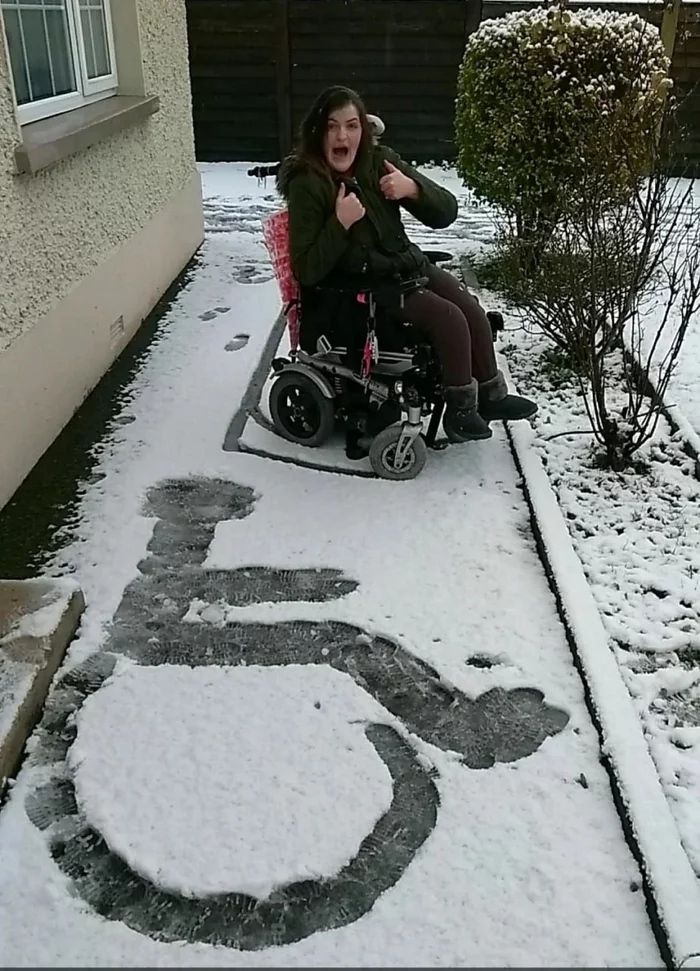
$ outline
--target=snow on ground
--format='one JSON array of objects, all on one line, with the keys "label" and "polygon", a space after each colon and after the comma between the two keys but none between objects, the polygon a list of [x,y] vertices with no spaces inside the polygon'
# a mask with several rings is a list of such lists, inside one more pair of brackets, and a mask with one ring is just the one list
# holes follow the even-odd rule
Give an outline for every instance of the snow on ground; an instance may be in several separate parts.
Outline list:
[{"label": "snow on ground", "polygon": [[[112,848],[138,872],[157,875],[158,885],[193,898],[235,889],[264,900],[277,886],[338,871],[356,855],[361,843],[392,802],[392,778],[363,732],[364,723],[382,721],[382,708],[349,678],[330,668],[284,667],[192,668],[170,665],[144,669],[130,664],[112,682],[87,700],[78,717],[78,738],[71,752],[79,801]],[[348,807],[342,829],[327,825],[340,804]],[[114,770],[118,765],[129,766],[129,779]],[[157,778],[168,780],[163,788],[152,786]],[[197,838],[192,839],[195,819]]]},{"label": "snow on ground", "polygon": [[[700,307],[689,324],[680,354],[665,397],[666,402],[674,418],[692,442],[696,449],[700,449],[700,396],[697,391],[700,381]],[[667,303],[663,296],[661,300],[649,299],[646,309],[648,315],[643,324],[642,363],[646,364],[651,354],[654,365],[663,362],[676,333],[680,319],[680,296],[663,327],[658,345],[654,347],[655,338],[662,325]],[[700,218],[700,181],[691,185],[685,180],[680,180],[673,192],[676,197],[684,202],[683,209],[689,221],[696,226]],[[650,372],[653,382],[658,383],[658,368],[652,365]]]},{"label": "snow on ground", "polygon": [[[124,660],[77,714],[77,737],[66,763],[26,765],[0,818],[0,959],[5,966],[661,966],[640,890],[640,875],[625,843],[577,676],[535,548],[517,474],[502,430],[491,441],[432,454],[424,474],[404,485],[329,474],[220,449],[228,423],[237,408],[279,307],[274,284],[237,282],[268,277],[260,241],[259,216],[277,205],[269,190],[243,181],[241,166],[203,167],[208,236],[200,268],[169,314],[169,325],[135,382],[130,402],[98,448],[100,480],[84,486],[80,524],[56,559],[56,572],[72,574],[84,588],[89,606],[67,664],[76,665],[105,645],[116,608],[152,537],[176,537],[193,521],[187,507],[165,534],[141,510],[147,489],[166,478],[217,477],[252,487],[255,498],[249,516],[218,522],[203,575],[263,566],[283,570],[334,568],[358,582],[357,588],[329,602],[264,602],[197,610],[178,627],[183,663],[150,667]],[[330,881],[387,803],[386,772],[360,729],[382,722],[397,732],[440,794],[436,820],[424,842],[363,917],[348,923],[340,907],[327,926],[295,943],[250,952],[202,944],[158,941],[89,909],[48,852],[47,837],[70,838],[70,830],[41,832],[28,818],[24,800],[55,774],[76,774],[78,804],[116,849],[155,884],[196,894],[223,888],[267,894],[273,885],[311,869]],[[187,658],[190,639],[211,628],[226,639],[226,624],[283,624],[320,636],[332,621],[359,631],[345,672],[331,669],[321,650],[310,668],[266,660],[263,633],[252,665],[227,667]],[[479,770],[460,740],[494,734],[511,753]],[[473,701],[492,689],[520,689],[502,709],[469,728]],[[391,678],[400,671],[405,699],[425,690],[425,702],[411,731]],[[385,672],[366,668],[381,637],[395,642]],[[429,690],[411,657],[435,666],[443,687]],[[558,726],[541,736],[538,719],[547,716]],[[249,339],[233,353],[224,348],[241,333]],[[378,708],[381,693],[393,699],[393,714]],[[393,839],[412,826],[418,803]],[[430,711],[451,699],[433,724]],[[155,617],[168,598],[147,605]],[[159,564],[167,554],[152,552],[149,562]]]},{"label": "snow on ground", "polygon": [[[279,309],[279,297],[261,237],[251,234],[252,217],[239,205],[240,219],[231,221],[229,233],[212,231],[219,200],[211,197],[204,206],[208,233],[196,274],[169,311],[167,327],[125,397],[131,400],[114,420],[106,438],[94,448],[100,460],[94,475],[105,475],[99,483],[84,485],[80,523],[66,530],[71,552],[57,557],[58,570],[76,570],[89,606],[82,623],[98,640],[102,625],[112,616],[125,585],[136,573],[135,551],[140,549],[153,525],[138,515],[146,488],[161,475],[185,476],[205,467],[212,476],[227,463],[220,447],[232,416],[236,412]],[[108,499],[123,508],[119,528],[95,531],[94,524]],[[275,205],[252,180],[247,180],[247,205],[274,210]],[[240,334],[247,339],[237,351],[226,351],[226,346]],[[145,438],[144,422],[160,431]],[[268,281],[255,285],[248,282],[251,274]],[[110,561],[109,570],[96,567]],[[170,376],[165,385],[161,376]]]},{"label": "snow on ground", "polygon": [[671,379],[666,397],[669,405],[676,406],[676,410],[688,421],[695,434],[700,437],[700,396],[697,391],[700,386],[700,311],[687,332],[678,365]]},{"label": "snow on ground", "polygon": [[664,421],[640,457],[650,465],[644,474],[632,471],[616,474],[594,468],[591,436],[579,433],[589,427],[582,398],[570,376],[542,360],[548,344],[525,329],[509,333],[505,354],[522,392],[537,394],[541,410],[533,423],[537,432],[536,447],[545,463],[606,627],[616,646],[616,654],[636,707],[691,863],[700,877],[700,484],[694,475],[694,461],[685,454],[678,436],[672,437]]},{"label": "snow on ground", "polygon": [[4,741],[31,687],[36,668],[34,664],[9,656],[8,650],[1,650],[0,655],[0,740]]},{"label": "snow on ground", "polygon": [[[507,331],[503,351],[520,391],[537,399],[541,410],[533,423],[537,432],[536,447],[545,465],[609,634],[617,644],[616,656],[639,714],[662,783],[695,872],[700,876],[700,549],[700,485],[694,475],[694,463],[683,451],[683,437],[697,446],[700,425],[700,312],[691,322],[665,398],[682,434],[673,436],[663,421],[653,442],[641,454],[651,464],[647,474],[626,473],[618,476],[593,469],[589,424],[583,401],[568,375],[551,364],[546,339],[532,330],[512,308],[506,309]],[[650,347],[659,312],[645,317],[645,349]],[[488,209],[483,209],[478,232],[488,248]],[[671,318],[666,339],[660,342],[655,359],[661,359],[674,329]],[[498,307],[499,299],[494,295],[483,294],[489,306]],[[696,206],[700,200],[700,184],[692,186]],[[681,181],[679,195],[683,196],[687,183]],[[469,203],[471,197],[463,190],[461,197]]]},{"label": "snow on ground", "polygon": [[[683,452],[683,436],[697,444],[700,428],[700,312],[691,322],[665,398],[682,433],[673,437],[664,421],[642,457],[651,464],[647,475],[614,475],[591,468],[591,435],[579,433],[590,427],[581,397],[567,376],[541,357],[549,345],[511,310],[506,310],[507,332],[503,350],[519,390],[539,400],[540,412],[533,423],[537,432],[536,446],[548,472],[607,629],[617,646],[616,656],[640,716],[659,775],[695,872],[700,876],[700,516],[700,484],[694,476],[694,462]],[[488,207],[479,207],[476,235],[486,249],[490,243]],[[449,187],[459,195],[463,214],[475,205],[470,193],[456,189],[452,178]],[[650,347],[658,314],[646,318],[645,347]],[[476,250],[471,241],[452,249],[468,253]],[[496,308],[499,302],[495,295],[483,294],[488,306]],[[700,204],[700,183],[692,186],[694,205]],[[688,184],[681,180],[678,194],[683,197]],[[663,356],[666,344],[661,341],[656,358]]]}]

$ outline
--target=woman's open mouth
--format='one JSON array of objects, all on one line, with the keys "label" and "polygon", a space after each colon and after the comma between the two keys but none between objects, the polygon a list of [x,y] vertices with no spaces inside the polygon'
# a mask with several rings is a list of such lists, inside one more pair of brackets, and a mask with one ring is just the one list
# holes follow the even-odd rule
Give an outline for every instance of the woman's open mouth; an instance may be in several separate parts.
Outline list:
[{"label": "woman's open mouth", "polygon": [[333,160],[340,161],[345,161],[349,160],[349,148],[346,146],[339,146],[332,149]]}]

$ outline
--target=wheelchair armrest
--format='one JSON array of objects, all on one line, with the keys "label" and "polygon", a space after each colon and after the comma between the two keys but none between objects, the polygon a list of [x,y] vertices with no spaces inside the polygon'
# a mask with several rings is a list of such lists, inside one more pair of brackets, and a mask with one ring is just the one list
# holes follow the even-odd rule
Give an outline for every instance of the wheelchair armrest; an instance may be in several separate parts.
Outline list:
[{"label": "wheelchair armrest", "polygon": [[397,296],[406,295],[425,286],[428,282],[428,277],[419,277],[409,280],[368,281],[364,284],[359,281],[335,281],[318,284],[310,289],[323,292],[331,292],[355,295],[370,295],[393,294]]},{"label": "wheelchair armrest", "polygon": [[367,295],[373,292],[376,288],[369,283],[365,285],[337,283],[336,282],[325,284],[320,284],[307,288],[313,291],[355,295]]},{"label": "wheelchair armrest", "polygon": [[432,265],[435,265],[442,262],[447,262],[453,258],[453,254],[443,251],[424,250],[424,254],[428,259]]},{"label": "wheelchair armrest", "polygon": [[407,295],[425,287],[429,282],[428,277],[418,277],[411,280],[401,282],[399,286],[399,291],[401,295]]}]

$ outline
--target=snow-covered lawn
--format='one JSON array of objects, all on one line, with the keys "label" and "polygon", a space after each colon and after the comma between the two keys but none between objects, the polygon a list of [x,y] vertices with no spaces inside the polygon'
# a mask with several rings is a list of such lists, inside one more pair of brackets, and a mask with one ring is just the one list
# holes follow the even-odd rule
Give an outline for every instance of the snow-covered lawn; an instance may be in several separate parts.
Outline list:
[{"label": "snow-covered lawn", "polygon": [[[700,395],[699,391],[700,365],[700,310],[691,321],[685,336],[681,353],[671,378],[665,400],[673,419],[697,452],[700,452]],[[679,319],[679,299],[669,317],[667,324],[662,328],[660,339],[655,342],[661,321],[665,312],[667,301],[655,293],[648,300],[644,309],[646,318],[642,324],[643,336],[640,350],[644,356],[641,363],[645,366],[652,353],[653,363],[649,374],[656,384],[659,370],[653,365],[664,361],[669,347],[674,340]],[[682,205],[677,206],[687,215],[686,226],[680,231],[686,234],[689,222],[694,229],[686,237],[688,247],[693,246],[697,240],[697,224],[700,217],[700,180],[690,184],[685,180],[680,180],[673,189],[674,195]]]},{"label": "snow-covered lawn", "polygon": [[98,476],[84,485],[80,519],[53,563],[54,572],[75,576],[85,591],[89,608],[11,797],[0,814],[0,960],[4,966],[661,966],[635,864],[624,838],[578,677],[531,534],[528,511],[503,429],[489,442],[435,453],[421,477],[403,485],[306,469],[221,448],[275,319],[279,302],[261,243],[260,216],[276,207],[270,192],[249,183],[241,166],[204,166],[208,238],[197,274],[170,311],[168,326],[138,376],[121,413],[98,447]]},{"label": "snow-covered lawn", "polygon": [[569,526],[569,530],[616,651],[616,655],[642,721],[650,748],[695,871],[700,876],[700,483],[694,476],[695,461],[685,454],[682,444],[663,421],[655,438],[641,453],[648,471],[615,474],[595,468],[590,435],[579,434],[587,428],[586,411],[573,377],[553,366],[547,356],[548,344],[525,330],[514,330],[506,339],[505,354],[523,392],[537,393],[542,408],[535,420],[536,444]]}]

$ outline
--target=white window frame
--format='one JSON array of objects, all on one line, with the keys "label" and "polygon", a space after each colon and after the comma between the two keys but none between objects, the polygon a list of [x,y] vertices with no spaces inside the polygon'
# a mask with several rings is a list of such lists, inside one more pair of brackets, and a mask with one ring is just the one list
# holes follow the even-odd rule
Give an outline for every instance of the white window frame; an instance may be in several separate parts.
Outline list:
[{"label": "white window frame", "polygon": [[111,0],[103,0],[106,26],[108,52],[112,69],[112,73],[93,79],[88,78],[86,50],[80,15],[80,0],[66,0],[70,52],[73,58],[73,70],[78,91],[48,98],[17,106],[17,115],[21,126],[76,109],[114,95],[117,91],[118,83],[115,48],[112,21]]}]

